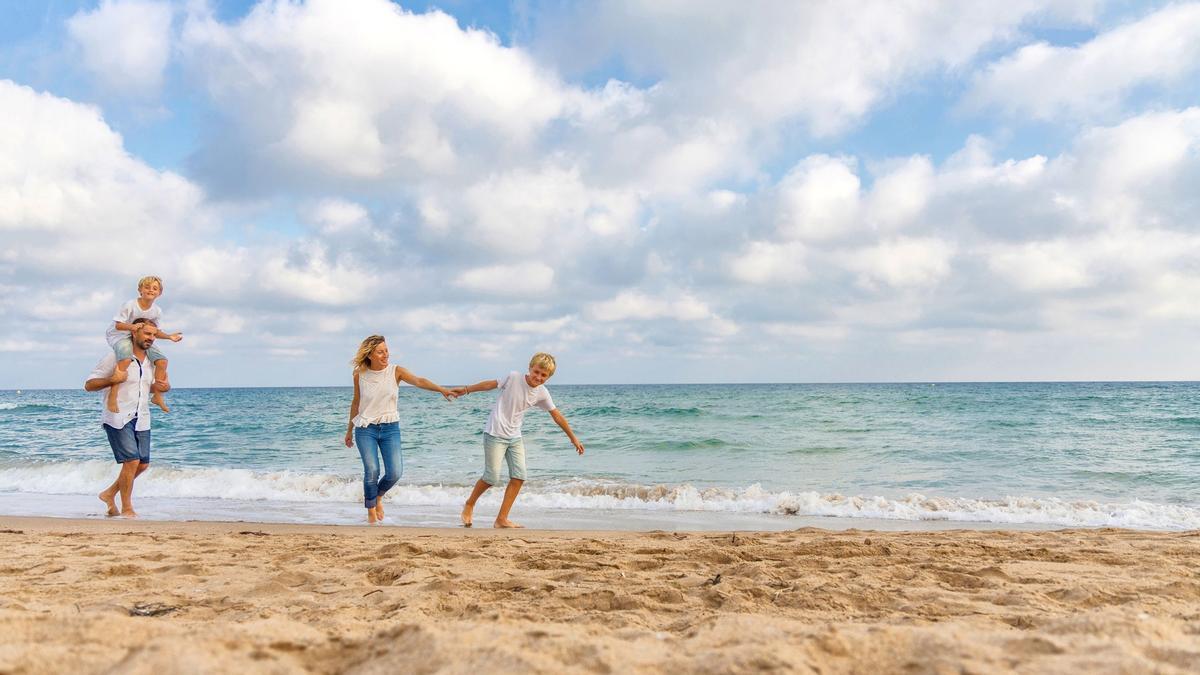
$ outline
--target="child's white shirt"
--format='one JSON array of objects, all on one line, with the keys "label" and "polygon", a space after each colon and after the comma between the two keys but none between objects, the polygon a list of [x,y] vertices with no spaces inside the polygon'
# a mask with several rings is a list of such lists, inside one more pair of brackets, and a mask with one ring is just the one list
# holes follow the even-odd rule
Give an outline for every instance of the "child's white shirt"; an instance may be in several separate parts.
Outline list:
[{"label": "child's white shirt", "polygon": [[156,325],[160,325],[162,310],[156,303],[147,310],[143,310],[136,298],[122,305],[110,323],[106,332],[106,340],[111,347],[121,340],[130,337],[130,332],[115,329],[116,322],[130,323],[139,318],[144,318],[154,321]]},{"label": "child's white shirt", "polygon": [[548,412],[554,410],[555,406],[549,393],[545,386],[530,387],[522,373],[513,371],[506,376],[498,379],[500,392],[493,406],[484,430],[487,433],[498,438],[513,439],[521,436],[521,428],[525,411],[531,407],[536,406]]}]

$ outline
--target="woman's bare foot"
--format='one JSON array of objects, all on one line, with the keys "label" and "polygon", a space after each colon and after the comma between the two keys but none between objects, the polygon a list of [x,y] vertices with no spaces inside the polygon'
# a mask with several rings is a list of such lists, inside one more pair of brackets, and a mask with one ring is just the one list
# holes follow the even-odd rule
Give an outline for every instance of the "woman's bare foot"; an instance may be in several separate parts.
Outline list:
[{"label": "woman's bare foot", "polygon": [[523,528],[524,526],[513,522],[509,520],[501,520],[497,519],[494,524],[494,528]]},{"label": "woman's bare foot", "polygon": [[372,508],[367,508],[367,520],[368,524],[375,524],[379,521],[376,511],[374,507],[370,507]]},{"label": "woman's bare foot", "polygon": [[152,395],[151,401],[156,405],[161,408],[163,412],[170,412],[170,409],[167,405],[163,396],[162,392],[154,392]]},{"label": "woman's bare foot", "polygon": [[138,514],[132,509],[122,510],[119,514],[120,517],[127,518],[137,518]]},{"label": "woman's bare foot", "polygon": [[461,519],[463,527],[468,528],[472,527],[472,523],[473,505],[469,504],[465,504],[461,513]]},{"label": "woman's bare foot", "polygon": [[382,521],[384,518],[384,510],[383,506],[382,501],[378,501],[375,509],[376,517],[378,521]]},{"label": "woman's bare foot", "polygon": [[117,516],[121,513],[115,503],[115,493],[109,493],[105,491],[98,494],[99,499],[104,502],[107,506],[106,516],[110,517]]}]

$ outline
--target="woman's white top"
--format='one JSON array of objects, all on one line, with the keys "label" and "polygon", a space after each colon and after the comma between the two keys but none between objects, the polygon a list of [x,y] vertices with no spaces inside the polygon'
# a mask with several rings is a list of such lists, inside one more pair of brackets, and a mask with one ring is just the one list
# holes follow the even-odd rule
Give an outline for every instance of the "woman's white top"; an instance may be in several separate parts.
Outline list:
[{"label": "woman's white top", "polygon": [[390,365],[378,371],[366,368],[358,372],[359,400],[359,414],[351,421],[355,427],[365,427],[371,424],[399,422],[398,403],[398,385],[395,365]]}]

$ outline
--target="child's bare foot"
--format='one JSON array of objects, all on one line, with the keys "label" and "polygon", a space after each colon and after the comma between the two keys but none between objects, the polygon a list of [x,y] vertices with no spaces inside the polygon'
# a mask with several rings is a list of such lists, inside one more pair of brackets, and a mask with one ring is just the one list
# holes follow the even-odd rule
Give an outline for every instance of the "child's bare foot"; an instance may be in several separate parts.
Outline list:
[{"label": "child's bare foot", "polygon": [[115,493],[109,493],[107,490],[98,494],[99,499],[104,502],[107,506],[106,516],[111,517],[119,515],[120,512],[116,505],[114,498],[115,498]]},{"label": "child's bare foot", "polygon": [[151,401],[156,405],[161,408],[163,412],[170,412],[170,409],[167,405],[163,396],[161,392],[154,392],[152,395]]},{"label": "child's bare foot", "polygon": [[138,514],[131,508],[129,509],[120,511],[119,516],[125,518],[137,518]]},{"label": "child's bare foot", "polygon": [[497,519],[494,524],[494,528],[523,528],[524,526],[513,522],[507,519],[503,520]]},{"label": "child's bare foot", "polygon": [[472,527],[472,523],[473,505],[469,504],[465,504],[461,513],[461,518],[463,527],[468,528]]}]

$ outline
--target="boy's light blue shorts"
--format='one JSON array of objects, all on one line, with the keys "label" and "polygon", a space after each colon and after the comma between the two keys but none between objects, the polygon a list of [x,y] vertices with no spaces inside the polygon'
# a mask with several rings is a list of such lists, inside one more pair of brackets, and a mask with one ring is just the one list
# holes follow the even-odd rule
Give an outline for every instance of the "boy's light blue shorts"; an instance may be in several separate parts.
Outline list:
[{"label": "boy's light blue shorts", "polygon": [[500,484],[500,473],[502,460],[507,462],[510,479],[526,480],[525,449],[522,438],[506,439],[496,437],[484,432],[484,451],[485,469],[481,480],[493,486]]},{"label": "boy's light blue shorts", "polygon": [[[130,360],[133,358],[131,337],[125,337],[118,341],[113,346],[113,351],[118,361],[125,360]],[[148,358],[151,363],[166,359],[165,354],[158,349],[156,345],[152,345],[147,351]]]}]

